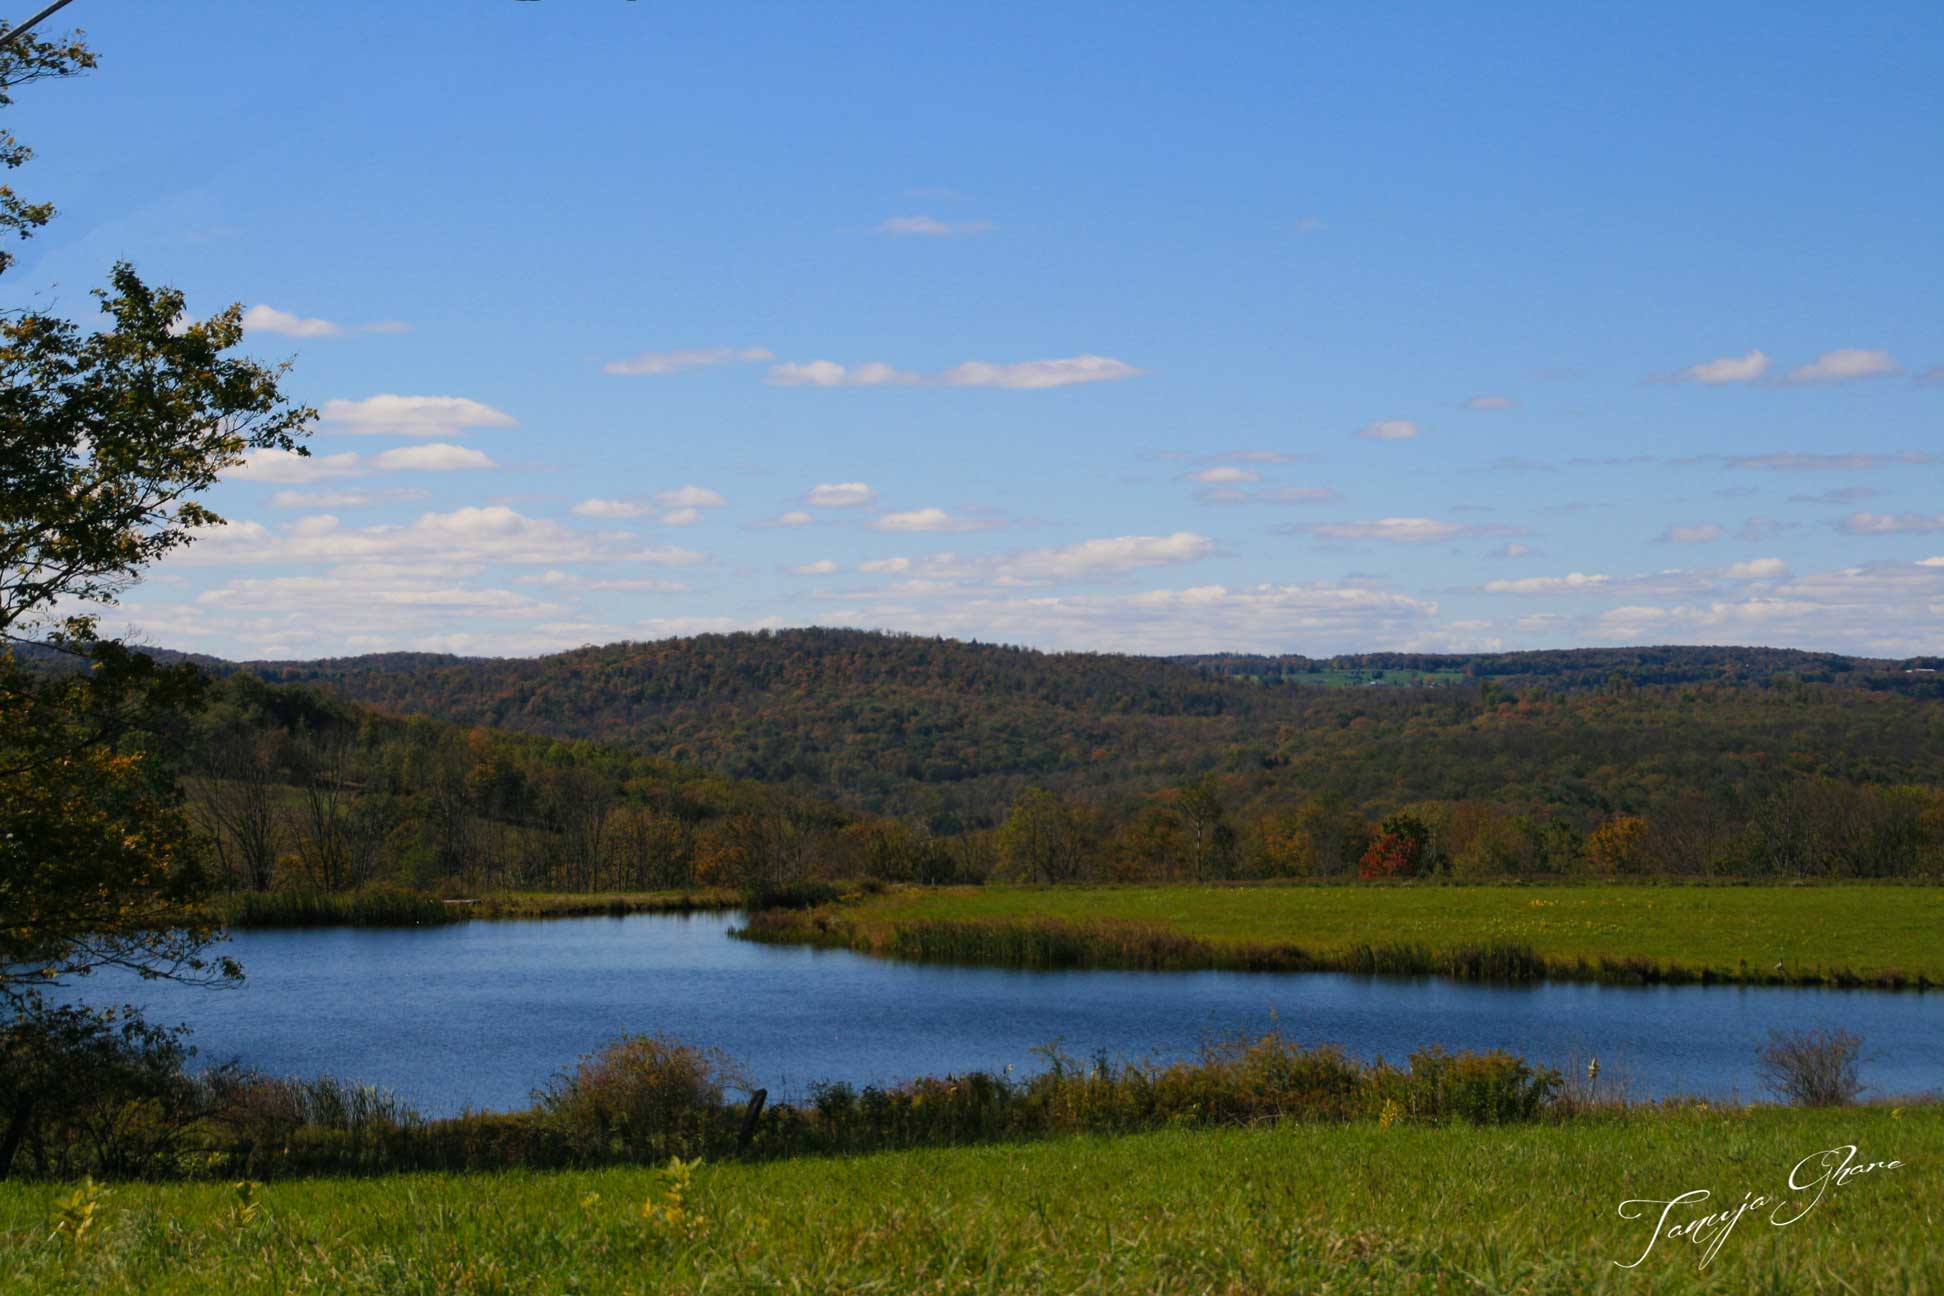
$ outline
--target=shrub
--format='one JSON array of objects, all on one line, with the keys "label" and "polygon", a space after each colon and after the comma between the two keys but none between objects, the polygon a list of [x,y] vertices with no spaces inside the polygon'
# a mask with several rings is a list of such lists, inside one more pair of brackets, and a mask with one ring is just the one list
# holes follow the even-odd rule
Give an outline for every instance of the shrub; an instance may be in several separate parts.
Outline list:
[{"label": "shrub", "polygon": [[725,1088],[747,1088],[746,1081],[721,1051],[682,1044],[659,1035],[621,1036],[581,1060],[573,1071],[557,1077],[549,1088],[535,1095],[541,1110],[581,1155],[594,1162],[612,1159],[665,1161],[673,1155],[699,1156],[733,1134],[733,1118],[725,1103]]},{"label": "shrub", "polygon": [[1798,1105],[1815,1107],[1850,1106],[1862,1089],[1859,1078],[1861,1037],[1840,1028],[1812,1031],[1771,1031],[1768,1042],[1757,1049],[1757,1071],[1769,1088]]},{"label": "shrub", "polygon": [[1406,1114],[1425,1121],[1462,1120],[1476,1124],[1503,1124],[1534,1120],[1551,1101],[1564,1080],[1556,1070],[1532,1067],[1522,1058],[1503,1051],[1450,1054],[1437,1046],[1412,1053],[1408,1072],[1380,1074],[1374,1086],[1380,1094],[1398,1102]]},{"label": "shrub", "polygon": [[[1054,1043],[1037,1050],[1048,1068],[1028,1078],[977,1072],[857,1089],[842,1083],[812,1086],[808,1103],[768,1105],[744,1130],[746,1107],[726,1102],[725,1091],[744,1084],[719,1053],[651,1036],[619,1037],[562,1075],[525,1111],[422,1120],[384,1091],[329,1080],[297,1081],[226,1071],[176,1084],[189,1097],[166,1111],[148,1098],[109,1097],[91,1104],[88,1119],[49,1124],[51,1157],[35,1159],[38,1174],[275,1179],[301,1175],[664,1164],[672,1157],[776,1157],[954,1145],[1077,1133],[1114,1134],[1161,1128],[1242,1125],[1274,1120],[1510,1123],[1574,1110],[1554,1103],[1561,1077],[1506,1053],[1418,1052],[1405,1070],[1357,1061],[1334,1047],[1304,1047],[1275,1033],[1209,1047],[1198,1060],[1159,1064],[1068,1057]],[[104,1121],[117,1135],[109,1152],[89,1133]]]},{"label": "shrub", "polygon": [[770,885],[753,885],[743,891],[740,901],[744,910],[753,915],[765,910],[778,909],[805,910],[834,903],[843,897],[840,888],[832,883],[823,881],[802,881],[792,884]]},{"label": "shrub", "polygon": [[1400,812],[1391,815],[1384,820],[1375,839],[1371,842],[1359,862],[1359,878],[1365,880],[1414,877],[1424,869],[1429,842],[1429,831],[1421,820],[1412,815]]},{"label": "shrub", "polygon": [[182,1040],[183,1030],[151,1026],[132,1010],[97,1011],[77,1006],[52,1006],[33,1000],[8,1006],[13,1010],[0,1022],[0,1112],[7,1130],[0,1144],[0,1178],[16,1168],[14,1160],[23,1147],[31,1154],[35,1172],[45,1177],[75,1178],[87,1173],[126,1179],[172,1173],[190,1132],[201,1115],[201,1094],[181,1069],[192,1051]]}]

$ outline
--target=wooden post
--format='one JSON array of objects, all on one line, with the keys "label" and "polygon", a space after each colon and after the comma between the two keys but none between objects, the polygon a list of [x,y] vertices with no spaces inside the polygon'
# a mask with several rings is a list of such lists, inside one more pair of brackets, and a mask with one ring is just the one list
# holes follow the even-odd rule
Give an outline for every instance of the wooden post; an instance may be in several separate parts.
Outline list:
[{"label": "wooden post", "polygon": [[0,1179],[4,1179],[9,1175],[12,1163],[28,1127],[34,1104],[33,1096],[26,1096],[17,1100],[4,1135],[0,1140]]},{"label": "wooden post", "polygon": [[766,1102],[767,1090],[759,1088],[753,1091],[746,1107],[738,1141],[739,1150],[746,1150],[753,1138],[759,1118]]}]

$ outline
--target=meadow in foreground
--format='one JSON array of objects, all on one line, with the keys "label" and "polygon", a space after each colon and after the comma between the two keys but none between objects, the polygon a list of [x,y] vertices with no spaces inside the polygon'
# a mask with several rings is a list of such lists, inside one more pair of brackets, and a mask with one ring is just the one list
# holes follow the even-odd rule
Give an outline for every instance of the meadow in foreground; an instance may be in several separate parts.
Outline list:
[{"label": "meadow in foreground", "polygon": [[[21,1293],[380,1291],[536,1292],[741,1291],[1112,1292],[1912,1292],[1944,1290],[1944,1253],[1933,1242],[1944,1207],[1944,1112],[1932,1108],[1805,1111],[1773,1108],[1642,1110],[1588,1123],[1510,1127],[1282,1124],[754,1164],[705,1164],[688,1174],[644,1169],[301,1181],[260,1186],[190,1185],[0,1186],[0,1289]],[[1739,1219],[1705,1268],[1704,1245],[1665,1236],[1634,1270],[1617,1267],[1646,1251],[1658,1205],[1633,1222],[1617,1214],[1621,1201],[1709,1189],[1710,1201],[1669,1215],[1668,1224],[1738,1205],[1750,1192],[1805,1205],[1817,1189],[1789,1190],[1789,1174],[1806,1156],[1855,1144],[1861,1162],[1903,1162],[1824,1187],[1820,1201],[1789,1227],[1771,1225],[1772,1203]],[[1824,1173],[1813,1160],[1798,1183]]]},{"label": "meadow in foreground", "polygon": [[[1509,955],[1512,972],[1600,976],[1603,962],[1622,980],[1627,973],[1661,978],[1927,984],[1944,983],[1944,887],[1847,885],[1793,887],[1638,885],[1291,886],[1229,885],[893,888],[820,913],[816,920],[782,919],[755,934],[781,940],[819,940],[880,953],[1001,963],[1063,957],[1080,966],[1340,967],[1368,971],[1435,971],[1441,956],[1462,950]],[[1383,965],[1385,951],[1404,955],[1395,969]]]}]

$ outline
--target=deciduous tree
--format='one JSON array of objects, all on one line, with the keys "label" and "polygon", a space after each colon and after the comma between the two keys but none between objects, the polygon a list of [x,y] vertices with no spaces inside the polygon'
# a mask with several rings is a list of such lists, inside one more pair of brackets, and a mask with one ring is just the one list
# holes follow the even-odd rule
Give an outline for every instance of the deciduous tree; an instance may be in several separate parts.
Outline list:
[{"label": "deciduous tree", "polygon": [[[292,406],[279,391],[280,370],[227,354],[243,339],[240,306],[189,322],[181,292],[147,285],[129,264],[117,264],[98,297],[101,317],[92,329],[35,309],[0,316],[0,792],[0,996],[16,1003],[50,979],[114,963],[152,975],[212,974],[233,970],[202,958],[208,931],[173,925],[172,916],[207,884],[199,849],[159,740],[201,687],[193,670],[168,668],[99,634],[97,615],[151,563],[222,521],[194,498],[251,451],[294,451],[313,411]],[[78,39],[43,41],[28,37],[0,46],[0,105],[21,84],[79,73],[95,63]],[[29,234],[52,217],[52,208],[21,199],[0,189],[0,229]],[[0,135],[0,164],[17,168],[29,153],[10,135]]]}]

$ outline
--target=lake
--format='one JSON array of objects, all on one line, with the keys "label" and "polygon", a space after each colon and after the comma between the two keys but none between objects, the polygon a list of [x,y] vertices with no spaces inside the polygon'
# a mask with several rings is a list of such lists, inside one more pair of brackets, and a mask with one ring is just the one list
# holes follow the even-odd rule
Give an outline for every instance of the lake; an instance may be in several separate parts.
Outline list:
[{"label": "lake", "polygon": [[617,1032],[656,1032],[723,1049],[776,1098],[799,1097],[817,1080],[872,1084],[973,1069],[1033,1071],[1041,1062],[1030,1050],[1057,1038],[1068,1055],[1161,1060],[1192,1056],[1204,1043],[1275,1028],[1305,1043],[1337,1043],[1356,1056],[1401,1061],[1417,1047],[1505,1048],[1555,1066],[1579,1065],[1597,1055],[1604,1075],[1626,1077],[1633,1096],[1760,1097],[1752,1057],[1769,1030],[1841,1026],[1864,1037],[1869,1092],[1897,1095],[1944,1088],[1944,995],[1790,988],[1628,987],[1559,983],[1517,988],[1317,973],[1023,971],[899,963],[841,951],[753,944],[729,938],[730,914],[469,922],[428,929],[323,929],[238,932],[222,949],[244,963],[249,982],[239,989],[195,989],[104,974],[80,983],[78,999],[145,1004],[154,1022],[192,1025],[203,1060],[234,1058],[271,1073],[365,1080],[393,1090],[428,1115],[522,1106],[551,1076]]}]

